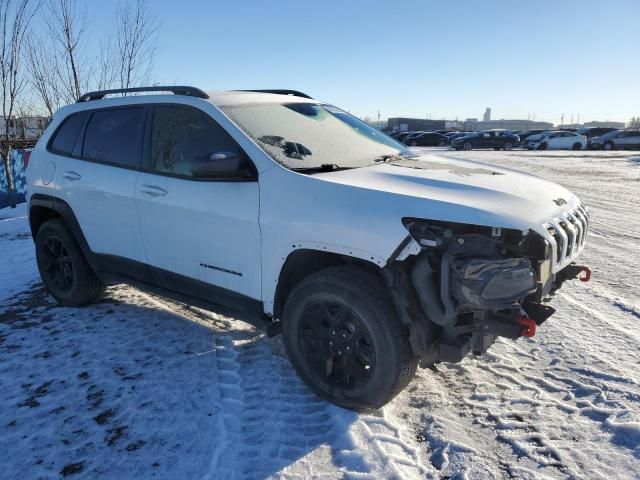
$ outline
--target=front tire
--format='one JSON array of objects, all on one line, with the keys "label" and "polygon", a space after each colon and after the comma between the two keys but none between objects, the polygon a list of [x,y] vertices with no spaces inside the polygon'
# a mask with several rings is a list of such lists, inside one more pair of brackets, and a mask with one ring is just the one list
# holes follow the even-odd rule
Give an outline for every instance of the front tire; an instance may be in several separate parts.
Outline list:
[{"label": "front tire", "polygon": [[603,145],[603,149],[609,151],[614,149],[614,144],[611,142],[607,142]]},{"label": "front tire", "polygon": [[101,281],[97,278],[84,257],[77,243],[61,219],[53,219],[44,223],[37,232],[36,241],[36,259],[39,271],[43,282],[57,302],[65,306],[81,306],[92,302],[101,295],[104,287]]},{"label": "front tire", "polygon": [[513,147],[512,143],[508,142],[506,142],[503,147],[505,151],[508,151],[512,149]]},{"label": "front tire", "polygon": [[575,151],[583,149],[582,148],[582,144],[578,142],[576,142],[571,149]]},{"label": "front tire", "polygon": [[463,144],[463,149],[467,151],[472,149],[472,144],[468,142],[467,142]]},{"label": "front tire", "polygon": [[546,150],[548,149],[548,145],[547,143],[543,143],[539,145],[538,150]]},{"label": "front tire", "polygon": [[358,411],[377,409],[386,404],[402,390],[412,379],[417,366],[417,359],[413,354],[408,341],[408,332],[397,316],[393,305],[381,281],[363,269],[339,266],[326,269],[309,276],[297,285],[288,297],[283,314],[283,339],[288,356],[301,379],[319,396],[340,406]]}]

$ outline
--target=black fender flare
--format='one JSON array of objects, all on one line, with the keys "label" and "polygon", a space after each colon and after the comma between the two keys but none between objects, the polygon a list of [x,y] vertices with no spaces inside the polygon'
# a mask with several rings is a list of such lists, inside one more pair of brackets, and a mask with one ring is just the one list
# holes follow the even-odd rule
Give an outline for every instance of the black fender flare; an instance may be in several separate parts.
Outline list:
[{"label": "black fender flare", "polygon": [[36,226],[33,221],[31,212],[33,207],[42,207],[50,210],[54,212],[63,220],[81,249],[87,261],[94,270],[97,270],[94,256],[83,233],[79,223],[70,205],[65,201],[56,197],[44,194],[32,194],[29,200],[29,225],[34,243],[36,241],[37,231]]}]

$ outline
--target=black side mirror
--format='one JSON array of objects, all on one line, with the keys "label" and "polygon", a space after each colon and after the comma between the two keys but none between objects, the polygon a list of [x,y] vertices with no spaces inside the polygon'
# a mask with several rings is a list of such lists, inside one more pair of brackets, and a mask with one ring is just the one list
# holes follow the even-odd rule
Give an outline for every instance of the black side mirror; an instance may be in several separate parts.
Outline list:
[{"label": "black side mirror", "polygon": [[226,151],[221,151],[211,154],[208,160],[192,168],[192,175],[196,178],[248,178],[252,176],[250,170],[246,167],[246,163],[243,157],[235,153]]}]

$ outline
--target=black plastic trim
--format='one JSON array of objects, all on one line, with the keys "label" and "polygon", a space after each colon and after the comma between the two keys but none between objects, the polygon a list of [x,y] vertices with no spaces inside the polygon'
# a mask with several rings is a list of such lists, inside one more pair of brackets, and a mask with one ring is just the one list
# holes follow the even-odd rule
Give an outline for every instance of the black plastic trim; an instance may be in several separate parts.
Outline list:
[{"label": "black plastic trim", "polygon": [[237,91],[244,92],[267,93],[293,96],[305,98],[310,99],[314,98],[302,92],[296,90],[284,89],[250,89],[248,90],[235,90]]},{"label": "black plastic trim", "polygon": [[91,254],[97,267],[95,272],[101,280],[108,284],[126,283],[136,287],[186,304],[195,306],[227,316],[245,321],[259,328],[265,328],[267,323],[264,315],[263,302],[230,290],[133,260],[111,255],[97,254]]},{"label": "black plastic trim", "polygon": [[107,95],[113,94],[130,93],[155,92],[170,92],[176,95],[182,95],[195,97],[204,99],[208,99],[210,96],[200,89],[190,86],[151,86],[149,87],[141,87],[103,90],[90,92],[84,94],[79,97],[76,103],[102,99]]}]

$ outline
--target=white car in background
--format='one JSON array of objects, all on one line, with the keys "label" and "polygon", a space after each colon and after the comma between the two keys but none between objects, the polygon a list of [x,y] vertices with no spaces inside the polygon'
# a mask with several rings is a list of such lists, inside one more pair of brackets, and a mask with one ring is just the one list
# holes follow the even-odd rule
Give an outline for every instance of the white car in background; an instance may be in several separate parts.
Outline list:
[{"label": "white car in background", "polygon": [[587,138],[583,135],[568,131],[550,131],[542,134],[530,137],[525,141],[523,146],[530,150],[564,149],[579,150],[587,148]]}]

